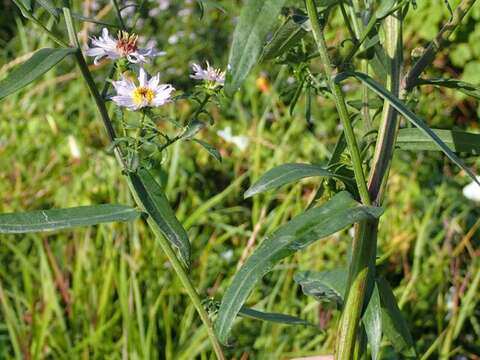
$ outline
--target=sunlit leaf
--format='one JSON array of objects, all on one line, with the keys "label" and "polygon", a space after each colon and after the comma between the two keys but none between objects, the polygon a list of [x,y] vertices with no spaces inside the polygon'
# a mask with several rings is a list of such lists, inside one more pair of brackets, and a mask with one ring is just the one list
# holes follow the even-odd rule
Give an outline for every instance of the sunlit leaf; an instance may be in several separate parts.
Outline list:
[{"label": "sunlit leaf", "polygon": [[247,318],[251,318],[264,321],[272,322],[289,325],[294,325],[315,326],[307,321],[294,316],[278,313],[264,312],[249,308],[246,307],[242,307],[238,314],[239,316]]},{"label": "sunlit leaf", "polygon": [[343,304],[347,284],[348,270],[344,268],[327,271],[317,272],[309,271],[299,272],[295,274],[294,279],[301,287],[304,294],[315,298],[320,301],[331,301],[341,305]]},{"label": "sunlit leaf", "polygon": [[380,298],[378,289],[375,284],[363,317],[363,322],[365,330],[367,334],[368,341],[371,349],[372,360],[377,360],[379,357],[381,343],[382,337],[382,311]]},{"label": "sunlit leaf", "polygon": [[432,85],[440,87],[445,87],[457,90],[467,95],[475,98],[480,100],[480,86],[475,85],[463,81],[452,79],[445,79],[437,78],[435,79],[418,79],[415,85]]},{"label": "sunlit leaf", "polygon": [[164,237],[174,246],[178,249],[182,261],[187,268],[190,264],[190,244],[188,236],[185,230],[176,217],[174,212],[169,203],[161,187],[152,176],[148,170],[141,168],[135,173],[130,173],[130,179],[137,193],[144,210],[148,215],[147,220],[151,226],[159,230]]},{"label": "sunlit leaf", "polygon": [[229,58],[225,84],[225,91],[227,95],[232,96],[239,88],[252,68],[257,62],[261,53],[267,35],[277,20],[285,0],[247,0],[243,7],[233,36],[233,40]]},{"label": "sunlit leaf", "polygon": [[134,208],[127,206],[119,205],[106,204],[102,205],[84,206],[71,208],[42,210],[19,213],[12,213],[0,214],[0,233],[24,233],[50,231],[65,229],[81,226],[89,226],[103,223],[132,221],[140,216],[141,212]]},{"label": "sunlit leaf", "polygon": [[282,226],[264,240],[247,260],[240,270],[238,271],[223,298],[215,325],[215,330],[221,342],[226,343],[235,318],[258,281],[266,274],[281,260],[308,246],[318,240],[333,234],[338,231],[357,222],[377,218],[383,213],[381,208],[363,206],[354,200],[348,192],[341,192],[319,208],[313,208],[296,217],[286,224]]},{"label": "sunlit leaf", "polygon": [[316,176],[323,177],[333,177],[345,181],[349,181],[350,179],[341,176],[327,170],[318,165],[298,163],[288,163],[276,167],[268,171],[244,193],[244,197],[247,198],[276,188],[286,184],[292,183],[304,178]]},{"label": "sunlit leaf", "polygon": [[71,48],[66,49],[64,48],[60,49],[44,48],[34,53],[33,56],[22,64],[18,66],[11,72],[8,75],[5,79],[0,81],[0,100],[13,93],[21,89],[41,76],[48,71],[67,56],[76,52],[78,50]]}]

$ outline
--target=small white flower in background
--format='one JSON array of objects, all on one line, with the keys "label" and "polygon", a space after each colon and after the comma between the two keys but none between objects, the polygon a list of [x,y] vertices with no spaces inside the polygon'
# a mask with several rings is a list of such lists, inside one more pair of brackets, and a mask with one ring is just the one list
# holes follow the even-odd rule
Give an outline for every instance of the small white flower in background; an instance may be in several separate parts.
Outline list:
[{"label": "small white flower in background", "polygon": [[212,88],[219,86],[223,86],[225,81],[225,72],[219,69],[213,68],[207,61],[206,64],[208,68],[204,69],[199,65],[195,63],[192,66],[194,74],[189,76],[193,79],[206,81],[207,87]]},{"label": "small white flower in background", "polygon": [[77,160],[81,158],[81,152],[79,147],[74,136],[70,135],[68,137],[68,142],[71,155],[74,160]]},{"label": "small white flower in background", "polygon": [[249,138],[245,136],[236,136],[232,135],[232,131],[231,127],[226,127],[225,129],[217,131],[217,135],[219,136],[227,142],[232,143],[238,147],[241,151],[244,151],[248,146],[249,142]]},{"label": "small white flower in background", "polygon": [[131,35],[124,31],[119,32],[116,40],[110,36],[107,28],[103,28],[101,37],[96,38],[92,38],[92,46],[86,50],[86,55],[89,56],[95,57],[94,62],[96,65],[101,59],[106,58],[116,60],[120,58],[125,58],[132,63],[145,63],[150,62],[153,58],[166,54],[163,52],[159,52],[152,46],[145,48],[138,48],[137,45],[138,36],[131,33]]},{"label": "small white flower in background", "polygon": [[144,69],[140,68],[139,76],[138,80],[139,84],[138,86],[131,80],[124,77],[123,75],[121,81],[111,81],[118,95],[112,97],[112,100],[118,105],[133,111],[146,107],[158,107],[163,105],[172,101],[171,94],[176,90],[169,84],[160,84],[160,75],[158,74],[148,79],[148,75]]},{"label": "small white flower in background", "polygon": [[[476,202],[480,202],[480,186],[475,182],[473,182],[463,188],[463,195],[468,199]],[[478,178],[477,176],[477,180],[480,181],[480,175]]]}]

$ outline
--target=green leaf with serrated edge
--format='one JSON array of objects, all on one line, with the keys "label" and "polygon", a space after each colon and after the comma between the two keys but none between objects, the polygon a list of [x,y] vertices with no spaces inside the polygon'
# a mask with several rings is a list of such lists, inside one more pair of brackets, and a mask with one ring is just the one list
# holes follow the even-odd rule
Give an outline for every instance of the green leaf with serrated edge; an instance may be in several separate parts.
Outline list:
[{"label": "green leaf with serrated edge", "polygon": [[178,250],[182,261],[187,268],[190,266],[190,244],[188,236],[184,228],[178,220],[165,195],[163,190],[153,177],[148,170],[141,168],[135,173],[130,173],[130,179],[134,187],[137,191],[139,199],[145,211],[149,216],[147,220],[151,224],[157,227],[166,239]]},{"label": "green leaf with serrated edge", "polygon": [[416,85],[431,85],[441,87],[445,87],[457,90],[467,95],[475,98],[480,100],[480,86],[475,85],[463,81],[452,79],[443,79],[439,78],[431,79],[424,79],[422,78],[417,80]]},{"label": "green leaf with serrated edge", "polygon": [[371,351],[372,360],[377,360],[379,355],[382,337],[382,310],[380,298],[379,293],[377,286],[374,286],[369,301],[362,319],[367,336]]},{"label": "green leaf with serrated edge", "polygon": [[241,11],[238,23],[234,32],[232,45],[229,57],[225,85],[225,92],[228,96],[232,96],[239,88],[252,68],[257,63],[267,35],[277,20],[285,0],[265,0],[261,1],[255,0],[247,0]]},{"label": "green leaf with serrated edge", "polygon": [[395,297],[388,283],[384,278],[377,278],[376,283],[380,298],[382,310],[382,326],[384,334],[398,353],[401,354],[403,359],[416,359],[417,355],[413,341],[410,332],[401,312],[397,305]]},{"label": "green leaf with serrated edge", "polygon": [[268,171],[245,192],[244,197],[248,198],[257,194],[262,193],[299,180],[304,178],[316,176],[325,177],[332,177],[344,181],[348,181],[352,180],[329,171],[317,165],[300,163],[288,163],[276,167]]},{"label": "green leaf with serrated edge", "polygon": [[255,319],[265,321],[272,322],[289,325],[315,326],[315,325],[307,321],[294,316],[278,313],[264,312],[249,308],[245,307],[242,307],[239,312],[238,315],[242,317]]},{"label": "green leaf with serrated edge", "polygon": [[354,200],[348,192],[340,192],[321,207],[309,209],[278,229],[261,243],[237,273],[223,298],[215,325],[215,330],[221,342],[226,343],[235,318],[255,285],[264,275],[271,271],[276,263],[315,242],[359,221],[370,220],[380,217],[383,211],[381,208],[363,206]]},{"label": "green leaf with serrated edge", "polygon": [[429,128],[427,124],[414,113],[400,100],[378,83],[366,74],[357,72],[346,72],[338,75],[337,74],[336,81],[340,81],[347,77],[355,77],[370,89],[385,100],[389,102],[393,108],[394,108],[409,121],[423,132],[434,141],[436,145],[440,148],[442,152],[458,166],[462,169],[478,184],[480,184],[475,175],[463,162],[438,136],[433,130]]},{"label": "green leaf with serrated edge", "polygon": [[212,156],[217,160],[220,162],[222,161],[222,158],[218,150],[213,146],[201,140],[196,139],[192,139],[192,140],[200,145]]},{"label": "green leaf with serrated edge", "polygon": [[348,269],[343,268],[328,271],[316,272],[311,271],[297,272],[294,277],[294,281],[300,285],[304,294],[315,298],[320,301],[332,301],[338,304],[342,305],[344,301],[344,297],[347,285]]},{"label": "green leaf with serrated edge", "polygon": [[[480,134],[469,133],[461,131],[449,130],[431,129],[451,150],[458,153],[462,152],[476,155],[480,154]],[[423,132],[416,128],[399,129],[396,145],[398,149],[404,150],[423,151],[421,150],[432,151],[441,151],[435,142]]]},{"label": "green leaf with serrated edge", "polygon": [[102,205],[84,206],[70,208],[41,210],[19,213],[12,213],[0,214],[0,233],[14,234],[15,233],[24,233],[52,231],[82,226],[89,226],[103,223],[132,221],[140,216],[141,212],[136,209],[129,206],[107,204]]},{"label": "green leaf with serrated edge", "polygon": [[277,30],[273,35],[270,41],[264,46],[260,61],[271,60],[283,54],[294,46],[298,44],[301,39],[308,33],[302,26],[308,19],[308,17],[301,18],[297,17],[298,21],[291,17],[289,17]]},{"label": "green leaf with serrated edge", "polygon": [[54,66],[67,56],[76,52],[77,50],[72,48],[64,49],[58,49],[44,48],[34,53],[32,57],[19,66],[15,67],[13,71],[9,73],[5,79],[0,81],[0,100],[13,93],[21,89],[35,80],[51,69]]}]

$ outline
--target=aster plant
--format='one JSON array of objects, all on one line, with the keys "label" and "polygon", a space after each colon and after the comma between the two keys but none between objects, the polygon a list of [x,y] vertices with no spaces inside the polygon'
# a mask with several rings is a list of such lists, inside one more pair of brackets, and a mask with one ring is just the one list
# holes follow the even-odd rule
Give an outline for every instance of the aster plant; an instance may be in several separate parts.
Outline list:
[{"label": "aster plant", "polygon": [[[179,278],[205,327],[214,353],[218,359],[224,359],[222,348],[213,331],[213,327],[206,309],[189,276],[191,260],[190,241],[186,231],[176,217],[161,186],[151,171],[160,168],[170,146],[180,140],[198,144],[217,159],[221,160],[219,153],[214,147],[203,141],[195,138],[202,129],[206,128],[211,119],[206,108],[211,100],[223,93],[223,72],[208,65],[206,71],[195,65],[193,77],[198,82],[193,93],[187,94],[177,91],[173,85],[161,83],[160,73],[149,76],[146,66],[153,67],[156,58],[165,54],[150,46],[140,48],[138,35],[126,29],[117,1],[112,1],[119,21],[115,28],[120,28],[116,37],[111,37],[108,27],[102,28],[100,36],[91,38],[88,48],[82,51],[77,35],[74,17],[69,1],[65,1],[61,9],[52,8],[48,2],[37,2],[57,20],[63,19],[68,31],[68,41],[62,39],[35,17],[31,2],[14,1],[24,17],[33,22],[60,47],[40,49],[28,60],[13,70],[0,84],[0,100],[32,82],[67,57],[74,58],[91,94],[106,131],[110,144],[109,150],[113,153],[124,175],[136,206],[104,204],[63,209],[49,209],[24,213],[0,214],[0,233],[22,233],[48,231],[111,222],[128,222],[143,216],[153,233],[159,247],[166,255]],[[168,105],[174,106],[178,99],[191,102],[193,111],[183,125],[166,115],[163,108]],[[84,56],[93,57],[93,67],[101,64],[110,66],[110,72],[104,80],[103,89],[99,90]],[[166,122],[173,124],[173,130],[167,130],[161,125]],[[81,21],[90,21],[87,17]]]}]

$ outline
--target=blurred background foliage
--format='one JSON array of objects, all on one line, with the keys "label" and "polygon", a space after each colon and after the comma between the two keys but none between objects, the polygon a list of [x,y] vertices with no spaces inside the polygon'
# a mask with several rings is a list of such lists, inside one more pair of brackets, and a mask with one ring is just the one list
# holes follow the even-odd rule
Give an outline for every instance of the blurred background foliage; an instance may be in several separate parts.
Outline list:
[{"label": "blurred background foliage", "polygon": [[[207,359],[210,351],[207,337],[181,287],[141,220],[132,225],[106,225],[44,235],[0,236],[0,358],[111,359],[128,358]],[[290,117],[288,89],[296,81],[286,69],[268,62],[249,77],[241,92],[231,100],[223,99],[210,109],[215,123],[200,136],[220,149],[224,162],[218,163],[197,145],[187,142],[173,146],[164,160],[162,169],[156,170],[179,217],[188,230],[193,248],[194,264],[192,274],[199,292],[205,297],[219,300],[228,282],[253,246],[280,224],[302,211],[313,198],[319,183],[311,180],[245,201],[241,193],[270,167],[288,162],[326,163],[340,131],[332,101],[315,96],[312,110],[313,130],[307,130],[303,97]],[[461,188],[470,181],[438,152],[397,152],[395,157],[379,241],[382,269],[394,288],[421,354],[428,352],[433,360],[441,349],[449,349],[454,359],[478,359],[480,355],[479,240],[479,206],[462,197]],[[125,182],[107,147],[107,140],[90,96],[72,61],[68,59],[34,84],[0,102],[0,212],[101,203],[130,203]],[[292,314],[316,323],[317,327],[293,327],[242,319],[234,329],[235,346],[226,352],[237,359],[280,359],[332,352],[338,311],[304,296],[293,280],[294,270],[326,270],[344,263],[350,236],[346,230],[312,246],[282,263],[260,283],[247,304],[261,310]],[[226,67],[229,43],[241,1],[205,1],[203,13],[194,0],[144,1],[135,29],[143,43],[151,41],[168,54],[149,66],[150,72],[161,71],[162,80],[187,93],[194,87],[189,75],[191,63],[208,61],[218,67]],[[455,36],[454,44],[440,54],[429,72],[480,84],[480,8],[477,4]],[[451,90],[424,86],[418,94],[416,110],[433,127],[478,130],[478,102]],[[0,15],[0,78],[38,48],[54,46],[37,28],[23,20],[10,1],[2,0]],[[405,25],[405,55],[407,62],[413,49],[431,40],[450,13],[442,0],[419,0],[416,9],[409,12]],[[76,12],[112,23],[116,21],[109,1],[74,1]],[[162,111],[180,121],[190,111],[188,103],[180,100]],[[82,23],[78,26],[84,43],[100,31],[101,25]],[[36,15],[65,37],[65,29],[39,8]],[[217,131],[230,128],[232,135],[246,137],[248,147],[237,146],[230,136],[218,136]],[[333,17],[328,35],[331,41],[344,38],[345,34]],[[94,72],[100,85],[108,72],[108,66],[98,66]],[[134,6],[122,11],[128,24],[134,19]],[[478,174],[478,159],[469,157],[466,161]],[[396,359],[386,345],[381,359]],[[358,95],[358,87],[348,92],[353,99]]]}]

